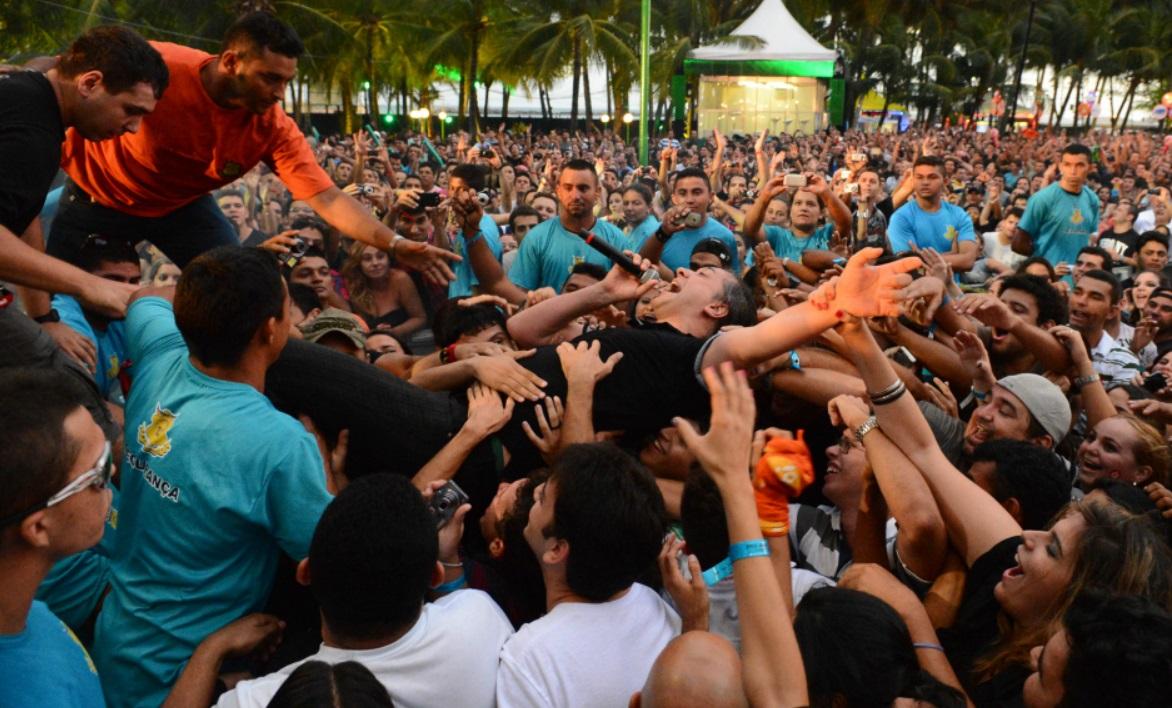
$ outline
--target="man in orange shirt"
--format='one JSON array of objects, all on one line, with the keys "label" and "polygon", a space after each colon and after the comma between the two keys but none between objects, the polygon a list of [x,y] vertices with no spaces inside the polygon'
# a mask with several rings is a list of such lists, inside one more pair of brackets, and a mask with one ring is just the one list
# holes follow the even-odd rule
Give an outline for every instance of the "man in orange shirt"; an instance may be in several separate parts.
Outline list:
[{"label": "man in orange shirt", "polygon": [[453,277],[447,262],[459,258],[448,251],[404,239],[376,219],[370,211],[336,187],[316,161],[312,151],[297,126],[278,105],[305,49],[294,30],[269,14],[256,12],[242,17],[228,29],[219,56],[171,43],[151,42],[165,60],[171,76],[170,86],[154,112],[144,119],[141,129],[101,143],[87,141],[75,130],[68,131],[63,152],[63,166],[70,178],[50,234],[48,253],[70,261],[88,234],[96,232],[133,240],[148,239],[181,267],[200,253],[217,246],[237,243],[235,232],[208,192],[235,180],[262,161],[274,169],[296,199],[307,201],[320,216],[350,238],[388,250],[398,262],[421,271],[430,280],[445,283]]}]

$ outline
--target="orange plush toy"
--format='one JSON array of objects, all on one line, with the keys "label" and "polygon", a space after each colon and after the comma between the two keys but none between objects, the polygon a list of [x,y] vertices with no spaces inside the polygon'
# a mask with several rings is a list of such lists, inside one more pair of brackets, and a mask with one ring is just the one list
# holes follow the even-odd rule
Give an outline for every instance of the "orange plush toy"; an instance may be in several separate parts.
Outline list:
[{"label": "orange plush toy", "polygon": [[760,525],[763,535],[767,537],[784,537],[789,531],[789,501],[801,494],[804,489],[814,481],[814,472],[809,449],[804,440],[804,431],[799,429],[797,439],[772,438],[766,445],[762,455],[756,466],[753,483]]}]

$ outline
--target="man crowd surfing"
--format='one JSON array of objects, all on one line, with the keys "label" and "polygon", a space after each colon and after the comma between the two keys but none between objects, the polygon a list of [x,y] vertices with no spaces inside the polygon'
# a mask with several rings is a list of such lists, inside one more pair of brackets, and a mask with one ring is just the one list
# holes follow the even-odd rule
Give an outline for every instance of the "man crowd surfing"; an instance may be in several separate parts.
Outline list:
[{"label": "man crowd surfing", "polygon": [[1172,685],[1172,272],[1168,264],[1172,141],[1141,132],[1001,133],[941,127],[890,135],[831,130],[805,135],[656,136],[649,165],[615,132],[539,132],[521,121],[437,140],[409,131],[306,137],[279,104],[305,50],[292,28],[257,12],[233,23],[216,55],[106,25],[88,30],[59,55],[0,73],[0,281],[0,489],[0,706],[1167,706]]}]

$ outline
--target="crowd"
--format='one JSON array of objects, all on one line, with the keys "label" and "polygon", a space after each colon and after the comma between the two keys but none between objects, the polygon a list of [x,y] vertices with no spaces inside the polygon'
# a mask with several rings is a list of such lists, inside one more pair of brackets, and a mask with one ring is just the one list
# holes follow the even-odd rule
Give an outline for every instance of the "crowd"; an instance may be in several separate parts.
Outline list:
[{"label": "crowd", "polygon": [[415,132],[306,136],[278,105],[304,48],[291,27],[257,12],[237,20],[214,55],[107,26],[88,30],[57,58],[0,73],[0,276],[15,292],[0,289],[0,706],[1002,706],[1166,706],[1172,679],[1172,273],[1168,269],[1172,143],[1141,132],[1006,134],[937,127],[891,135],[832,130],[806,135],[657,136],[648,166],[616,132],[537,132],[523,122],[435,139]]}]

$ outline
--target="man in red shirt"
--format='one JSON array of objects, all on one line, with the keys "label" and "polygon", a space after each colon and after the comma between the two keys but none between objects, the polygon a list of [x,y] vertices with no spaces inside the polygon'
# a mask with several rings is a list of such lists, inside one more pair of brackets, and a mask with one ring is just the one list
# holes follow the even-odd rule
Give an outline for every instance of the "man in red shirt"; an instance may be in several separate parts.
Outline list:
[{"label": "man in red shirt", "polygon": [[171,43],[151,42],[164,58],[172,78],[167,92],[137,132],[99,143],[87,141],[75,130],[68,131],[63,151],[63,167],[70,177],[49,237],[49,253],[69,261],[90,232],[150,241],[181,267],[200,253],[217,246],[237,243],[235,232],[208,192],[236,180],[262,160],[274,170],[296,198],[307,202],[323,218],[342,233],[358,241],[386,249],[400,263],[422,271],[429,280],[447,283],[454,276],[446,263],[459,257],[447,251],[401,238],[375,218],[370,211],[336,187],[317,162],[302,133],[279,105],[288,82],[294,79],[304,47],[294,30],[269,14],[256,12],[242,17],[228,29],[219,56]]}]

